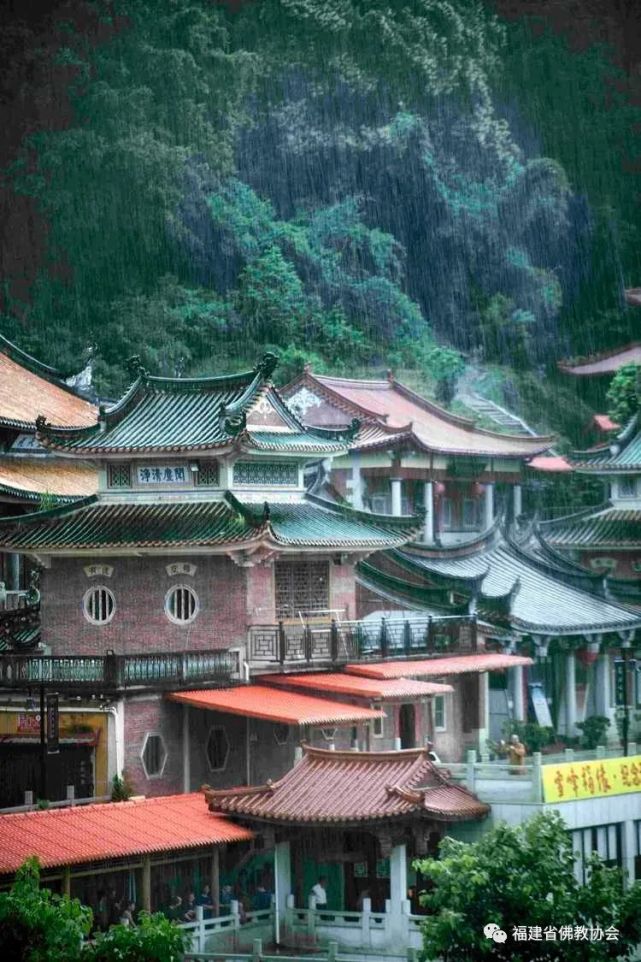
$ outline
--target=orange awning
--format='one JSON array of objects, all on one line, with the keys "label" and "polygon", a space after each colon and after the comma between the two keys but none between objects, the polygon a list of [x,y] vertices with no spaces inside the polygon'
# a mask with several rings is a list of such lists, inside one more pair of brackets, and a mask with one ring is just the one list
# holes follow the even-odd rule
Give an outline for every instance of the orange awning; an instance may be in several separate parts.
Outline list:
[{"label": "orange awning", "polygon": [[252,832],[224,818],[210,814],[202,792],[115,803],[86,805],[53,810],[3,815],[0,819],[0,874],[14,873],[27,858],[36,856],[43,867],[49,867],[110,860],[146,854],[205,847],[248,840],[254,836]]},{"label": "orange awning", "polygon": [[319,697],[285,691],[260,685],[246,685],[231,689],[200,690],[172,693],[166,696],[171,700],[199,708],[266,720],[271,722],[292,725],[347,725],[385,717],[382,711],[359,707]]},{"label": "orange awning", "polygon": [[345,673],[328,673],[324,674],[270,675],[265,680],[271,685],[285,686],[380,700],[403,698],[419,698],[437,694],[449,693],[455,689],[448,684],[421,681],[409,678],[382,679],[352,675]]},{"label": "orange awning", "polygon": [[401,678],[405,676],[418,677],[439,677],[467,673],[478,673],[534,664],[534,660],[528,657],[495,653],[478,653],[476,654],[419,660],[410,662],[404,661],[394,661],[371,664],[360,664],[348,665],[346,669],[350,674],[359,675],[370,678],[385,679]]}]

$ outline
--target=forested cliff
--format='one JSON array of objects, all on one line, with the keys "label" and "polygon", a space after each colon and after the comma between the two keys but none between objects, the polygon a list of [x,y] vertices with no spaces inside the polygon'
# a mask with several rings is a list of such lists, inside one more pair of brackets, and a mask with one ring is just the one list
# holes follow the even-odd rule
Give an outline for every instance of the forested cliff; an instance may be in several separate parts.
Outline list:
[{"label": "forested cliff", "polygon": [[[74,369],[91,348],[99,390],[116,395],[127,382],[125,359],[136,352],[153,372],[189,374],[252,361],[264,344],[279,349],[288,375],[306,358],[337,373],[403,368],[445,397],[465,363],[481,366],[526,414],[546,403],[542,385],[560,357],[583,354],[630,339],[640,322],[623,301],[623,288],[641,283],[639,180],[641,111],[635,104],[635,56],[599,45],[599,30],[580,43],[563,24],[524,16],[509,3],[495,7],[472,0],[274,0],[229,4],[198,0],[74,0],[39,18],[10,17],[4,35],[4,101],[12,132],[3,154],[4,273],[1,331],[52,364]],[[548,409],[538,421],[565,429],[563,417]]]}]

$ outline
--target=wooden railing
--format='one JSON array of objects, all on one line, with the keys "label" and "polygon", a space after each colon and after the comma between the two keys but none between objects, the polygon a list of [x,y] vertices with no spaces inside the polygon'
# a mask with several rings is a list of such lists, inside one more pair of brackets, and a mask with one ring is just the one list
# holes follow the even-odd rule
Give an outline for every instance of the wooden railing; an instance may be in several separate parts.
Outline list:
[{"label": "wooden railing", "polygon": [[119,655],[111,653],[101,656],[0,655],[0,688],[26,689],[43,685],[69,690],[117,690],[127,688],[175,689],[230,684],[235,666],[233,656],[223,649],[199,652],[149,653]]},{"label": "wooden railing", "polygon": [[334,619],[323,625],[289,625],[282,621],[275,625],[256,625],[249,628],[249,659],[251,663],[306,664],[339,664],[368,659],[395,657],[410,657],[422,654],[433,655],[455,651],[475,651],[477,647],[476,619],[472,616],[446,616],[437,618],[421,615],[411,619],[388,619],[339,622]]}]

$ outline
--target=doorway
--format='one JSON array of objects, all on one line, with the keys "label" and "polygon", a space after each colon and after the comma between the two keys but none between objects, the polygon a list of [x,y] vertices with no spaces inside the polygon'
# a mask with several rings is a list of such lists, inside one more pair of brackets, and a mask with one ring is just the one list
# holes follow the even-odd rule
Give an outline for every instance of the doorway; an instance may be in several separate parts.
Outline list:
[{"label": "doorway", "polygon": [[416,743],[415,738],[415,706],[411,703],[405,703],[400,706],[399,717],[399,731],[400,745],[401,749],[407,749],[414,748]]}]

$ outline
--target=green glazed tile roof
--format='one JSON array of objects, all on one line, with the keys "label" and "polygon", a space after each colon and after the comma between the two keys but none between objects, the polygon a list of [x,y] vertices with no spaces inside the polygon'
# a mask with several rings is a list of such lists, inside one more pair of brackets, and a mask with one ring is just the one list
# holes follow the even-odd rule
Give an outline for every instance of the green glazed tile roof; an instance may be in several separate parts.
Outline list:
[{"label": "green glazed tile roof", "polygon": [[[244,448],[280,452],[338,453],[346,451],[352,432],[306,429],[289,410],[271,385],[270,378],[277,359],[267,354],[251,372],[211,378],[179,379],[152,377],[140,369],[137,379],[122,399],[98,418],[95,424],[85,428],[56,428],[39,419],[37,425],[39,438],[50,448],[82,453],[173,452],[228,448],[236,440]],[[279,429],[247,426],[247,415],[264,396],[280,419]]]},{"label": "green glazed tile roof", "polygon": [[222,501],[203,501],[151,503],[102,502],[95,496],[71,505],[19,517],[0,520],[0,546],[6,550],[20,550],[46,553],[136,548],[195,547],[240,547],[258,542],[274,546],[362,549],[402,545],[414,536],[420,522],[415,518],[391,518],[359,512],[311,499],[298,503],[260,505],[242,503],[229,493]]},{"label": "green glazed tile roof", "polygon": [[573,548],[632,548],[641,549],[641,510],[608,507],[600,510],[593,510],[590,514],[585,512],[540,524],[541,534],[546,542],[554,547]]},{"label": "green glazed tile roof", "polygon": [[417,570],[436,577],[475,581],[486,571],[481,583],[481,600],[499,599],[511,595],[509,620],[514,628],[534,633],[566,635],[613,631],[641,627],[641,614],[605,600],[564,580],[564,572],[528,554],[527,550],[516,546],[499,536],[489,548],[464,557],[444,550],[437,557],[408,551],[394,552]]},{"label": "green glazed tile roof", "polygon": [[[371,514],[309,496],[303,502],[293,503],[270,502],[268,522],[274,539],[278,544],[292,546],[329,547],[337,545],[348,545],[370,547],[390,547],[403,544],[415,536],[423,521],[416,517],[395,517]],[[243,510],[250,512],[256,511],[256,505],[244,505]]]},{"label": "green glazed tile roof", "polygon": [[[613,471],[620,472],[641,470],[641,427],[638,414],[610,445],[597,448],[591,451],[583,451],[575,452],[572,456],[572,464],[577,470],[592,473],[608,472]],[[612,453],[618,447],[618,453]]]}]

